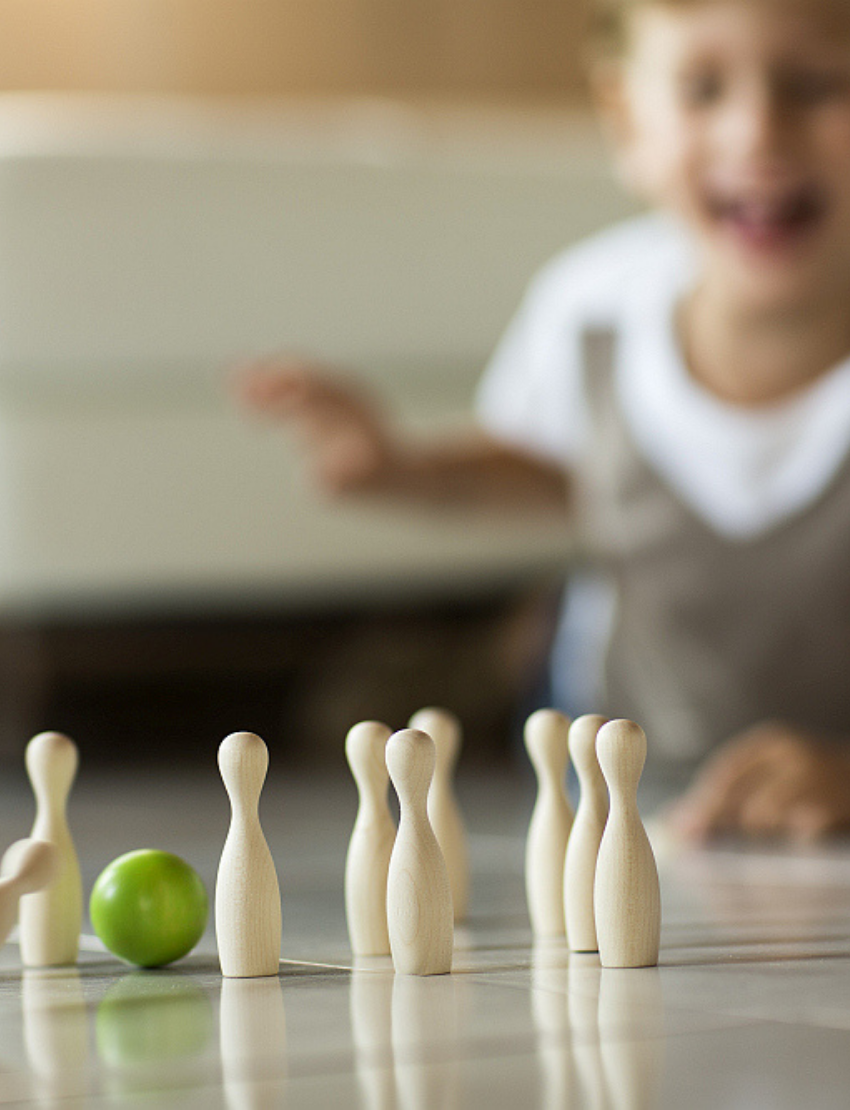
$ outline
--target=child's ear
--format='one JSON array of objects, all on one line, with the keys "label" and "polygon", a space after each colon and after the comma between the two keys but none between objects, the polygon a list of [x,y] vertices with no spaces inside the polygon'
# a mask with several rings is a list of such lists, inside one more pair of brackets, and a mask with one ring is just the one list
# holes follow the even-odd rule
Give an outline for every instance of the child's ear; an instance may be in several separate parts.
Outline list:
[{"label": "child's ear", "polygon": [[606,138],[609,144],[618,176],[623,185],[633,191],[637,186],[634,163],[636,130],[627,87],[628,83],[625,64],[622,60],[608,59],[596,63],[591,73],[591,88],[594,102]]}]

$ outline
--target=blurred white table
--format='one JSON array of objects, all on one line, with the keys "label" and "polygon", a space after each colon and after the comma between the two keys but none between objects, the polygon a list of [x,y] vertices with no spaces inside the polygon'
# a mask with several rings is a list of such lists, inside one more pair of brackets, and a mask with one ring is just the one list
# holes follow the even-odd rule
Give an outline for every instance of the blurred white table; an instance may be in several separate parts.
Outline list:
[{"label": "blurred white table", "polygon": [[[468,409],[475,382],[534,271],[558,249],[631,211],[614,178],[593,122],[577,111],[342,98],[302,101],[16,93],[0,95],[0,755],[13,750],[45,722],[47,694],[71,674],[107,684],[133,660],[171,664],[132,639],[142,623],[213,622],[273,614],[284,623],[289,615],[471,599],[537,582],[565,564],[570,544],[563,524],[430,516],[363,505],[329,505],[305,480],[296,452],[279,429],[236,411],[226,377],[234,360],[285,350],[307,353],[361,375],[416,434],[454,426]],[[206,648],[203,628],[172,651],[201,671],[240,668],[255,655],[238,635],[231,653]],[[116,629],[116,651],[72,643],[73,632]]]},{"label": "blurred white table", "polygon": [[564,554],[562,528],[429,521],[356,508],[331,509],[300,479],[297,463],[279,433],[237,414],[226,390],[226,372],[235,360],[283,350],[307,354],[358,373],[414,426],[445,426],[466,409],[479,374],[534,271],[558,249],[632,210],[618,188],[591,120],[573,111],[406,104],[377,100],[242,100],[6,94],[0,105],[0,616],[113,609],[207,611],[219,601],[244,604],[267,592],[335,599],[370,589],[385,593],[438,582],[457,590],[488,576],[527,572]]}]

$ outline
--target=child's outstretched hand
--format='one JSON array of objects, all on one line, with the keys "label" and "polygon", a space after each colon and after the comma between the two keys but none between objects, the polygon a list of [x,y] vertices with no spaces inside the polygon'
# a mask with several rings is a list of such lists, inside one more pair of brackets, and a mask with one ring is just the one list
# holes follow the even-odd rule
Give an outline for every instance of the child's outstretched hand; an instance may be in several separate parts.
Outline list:
[{"label": "child's outstretched hand", "polygon": [[319,485],[331,494],[378,494],[416,506],[489,510],[515,510],[524,516],[542,512],[563,517],[568,503],[568,478],[562,466],[499,440],[474,426],[450,435],[415,443],[397,434],[377,402],[363,389],[311,362],[280,358],[249,363],[236,370],[233,383],[238,401],[253,410],[289,424],[301,439]]},{"label": "child's outstretched hand", "polygon": [[850,749],[830,744],[778,723],[763,723],[729,740],[707,761],[686,793],[675,803],[666,817],[673,832],[686,839],[701,841],[718,834],[785,837],[808,842],[850,828]]},{"label": "child's outstretched hand", "polygon": [[254,410],[290,424],[303,443],[319,486],[333,494],[383,491],[390,488],[401,461],[400,453],[389,432],[388,423],[378,405],[366,392],[348,381],[342,381],[317,364],[295,359],[280,358],[252,362],[236,369],[234,376],[234,387],[239,402]]}]

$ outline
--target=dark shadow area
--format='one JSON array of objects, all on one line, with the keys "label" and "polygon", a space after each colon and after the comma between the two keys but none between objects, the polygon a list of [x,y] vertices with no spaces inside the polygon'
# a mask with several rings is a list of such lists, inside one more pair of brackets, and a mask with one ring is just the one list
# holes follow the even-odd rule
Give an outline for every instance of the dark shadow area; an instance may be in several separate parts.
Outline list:
[{"label": "dark shadow area", "polygon": [[427,705],[443,705],[458,714],[464,726],[463,766],[509,763],[515,754],[517,722],[537,690],[550,635],[554,602],[551,590],[512,589],[468,600],[330,612],[276,613],[169,620],[105,620],[5,629],[5,676],[0,707],[0,751],[14,763],[30,735],[50,727],[74,737],[86,759],[105,765],[191,762],[204,757],[231,731],[250,730],[264,737],[272,753],[293,767],[344,767],[342,749],[346,731],[360,719],[381,719],[394,728],[403,727],[414,711]]}]

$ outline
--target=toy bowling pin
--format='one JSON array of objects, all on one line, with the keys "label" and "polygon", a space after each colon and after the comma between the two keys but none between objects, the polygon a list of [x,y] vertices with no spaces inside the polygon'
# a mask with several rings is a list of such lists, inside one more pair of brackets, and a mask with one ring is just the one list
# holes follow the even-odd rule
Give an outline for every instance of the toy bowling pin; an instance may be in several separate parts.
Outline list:
[{"label": "toy bowling pin", "polygon": [[660,888],[654,856],[637,807],[636,793],[646,757],[646,737],[638,725],[626,720],[614,720],[599,729],[596,742],[597,756],[609,790],[609,816],[601,842],[597,862],[594,893],[595,920],[601,965],[607,968],[635,968],[655,965],[658,961],[661,917]]},{"label": "toy bowling pin", "polygon": [[220,744],[218,756],[219,767],[232,807],[231,823],[218,868],[215,895],[216,934],[222,973],[225,977],[246,978],[277,975],[279,970],[281,935],[281,905],[278,881],[274,863],[260,824],[258,806],[268,767],[268,751],[263,741],[251,732],[233,733]]},{"label": "toy bowling pin", "polygon": [[36,799],[36,816],[31,835],[34,839],[50,841],[56,847],[58,861],[55,878],[44,888],[21,899],[19,915],[21,954],[24,965],[29,967],[62,966],[76,964],[82,921],[82,882],[78,860],[67,819],[67,803],[78,765],[78,751],[72,740],[56,732],[44,732],[31,739],[26,750],[26,766]]},{"label": "toy bowling pin", "polygon": [[453,950],[453,912],[450,882],[445,862],[427,815],[427,798],[436,763],[435,747],[431,738],[421,730],[405,729],[392,735],[386,747],[387,768],[399,798],[400,822],[390,862],[387,895],[388,930],[394,967],[397,972],[415,975],[445,974],[451,970]]}]

